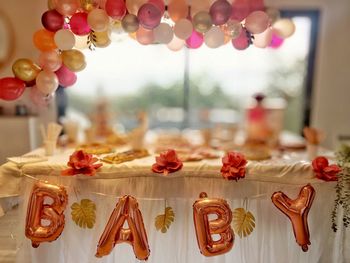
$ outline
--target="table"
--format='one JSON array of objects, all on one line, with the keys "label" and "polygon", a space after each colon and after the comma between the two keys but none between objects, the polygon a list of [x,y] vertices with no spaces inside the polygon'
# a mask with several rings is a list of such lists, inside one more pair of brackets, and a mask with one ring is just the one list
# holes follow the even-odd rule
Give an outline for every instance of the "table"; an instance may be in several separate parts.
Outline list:
[{"label": "table", "polygon": [[[61,263],[66,262],[141,262],[135,259],[131,246],[124,244],[117,245],[109,256],[99,259],[94,257],[97,244],[109,217],[118,200],[118,196],[129,194],[138,199],[148,237],[151,253],[148,262],[169,262],[173,263],[198,262],[208,263],[241,262],[348,262],[350,256],[342,249],[348,242],[344,231],[338,231],[336,235],[332,232],[330,216],[335,196],[334,183],[324,182],[315,178],[309,162],[305,160],[305,153],[291,154],[265,161],[248,163],[246,178],[237,182],[224,180],[220,174],[221,163],[220,159],[184,163],[183,169],[167,177],[153,173],[150,168],[154,160],[154,156],[116,165],[104,164],[96,176],[87,178],[83,176],[69,177],[59,176],[61,169],[66,168],[65,164],[73,150],[69,149],[62,151],[45,162],[25,165],[19,168],[14,163],[7,163],[2,166],[0,172],[0,198],[20,195],[19,208],[19,224],[16,232],[18,249],[17,262]],[[232,209],[244,206],[243,202],[247,199],[247,209],[256,216],[256,228],[250,236],[241,239],[236,235],[234,246],[229,253],[219,256],[208,258],[200,254],[194,230],[192,208],[194,202],[203,190],[210,197],[225,198]],[[42,243],[38,249],[32,249],[30,241],[24,237],[24,222],[28,197],[34,182],[33,177],[66,186],[69,197],[69,203],[65,212],[66,220],[65,228],[59,239],[51,243]],[[290,222],[271,202],[271,195],[276,191],[282,191],[292,198],[296,197],[301,187],[310,182],[317,192],[308,218],[311,240],[311,245],[308,252],[304,253],[296,243]],[[82,229],[76,226],[70,216],[70,205],[83,198],[88,198],[94,201],[97,207],[96,224],[92,230]],[[153,221],[157,215],[163,213],[165,200],[167,204],[173,208],[175,213],[175,221],[166,234],[156,231]],[[34,154],[42,154],[42,150],[38,149]]]}]

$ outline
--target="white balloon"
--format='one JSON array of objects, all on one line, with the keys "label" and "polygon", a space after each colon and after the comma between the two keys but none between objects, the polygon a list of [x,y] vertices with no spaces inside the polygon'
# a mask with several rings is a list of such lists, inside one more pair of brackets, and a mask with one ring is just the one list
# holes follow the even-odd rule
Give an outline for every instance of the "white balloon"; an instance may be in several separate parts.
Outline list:
[{"label": "white balloon", "polygon": [[153,30],[154,34],[155,41],[164,44],[168,44],[173,38],[174,34],[172,28],[166,23],[161,23]]},{"label": "white balloon", "polygon": [[224,44],[225,37],[224,36],[224,32],[218,27],[212,27],[204,36],[204,41],[207,46],[211,48],[217,48]]},{"label": "white balloon", "polygon": [[254,46],[258,47],[259,48],[265,48],[270,45],[270,44],[272,40],[273,31],[271,27],[268,27],[263,33],[259,34],[255,34],[254,36],[254,40],[253,42]]},{"label": "white balloon", "polygon": [[170,50],[174,51],[178,51],[181,50],[184,46],[185,45],[185,41],[183,39],[179,39],[175,35],[170,43],[169,42],[167,46]]},{"label": "white balloon", "polygon": [[193,29],[193,26],[191,21],[187,19],[180,19],[175,23],[174,30],[174,34],[179,38],[184,40],[190,37],[192,33]]},{"label": "white balloon", "polygon": [[69,50],[73,48],[76,42],[74,34],[69,30],[67,29],[63,29],[59,30],[55,33],[54,40],[57,46],[60,50]]},{"label": "white balloon", "polygon": [[295,25],[291,19],[285,18],[284,19],[280,19],[276,21],[273,25],[274,30],[275,32],[279,37],[286,38],[290,37],[295,31]]}]

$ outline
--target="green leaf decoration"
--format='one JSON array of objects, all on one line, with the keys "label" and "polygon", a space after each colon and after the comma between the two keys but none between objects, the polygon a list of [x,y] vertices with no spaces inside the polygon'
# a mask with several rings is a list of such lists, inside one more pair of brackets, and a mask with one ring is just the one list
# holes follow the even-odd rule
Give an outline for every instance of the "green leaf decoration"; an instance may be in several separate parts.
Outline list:
[{"label": "green leaf decoration", "polygon": [[94,202],[88,199],[82,199],[79,204],[76,202],[71,205],[71,213],[72,219],[76,224],[77,225],[82,228],[87,228],[91,229],[94,225],[96,220],[96,215],[95,210],[96,212],[96,206]]},{"label": "green leaf decoration", "polygon": [[232,225],[234,229],[234,232],[240,236],[240,238],[245,237],[251,234],[253,231],[255,227],[255,218],[253,214],[251,212],[247,211],[243,208],[236,208],[233,212],[233,216]]},{"label": "green leaf decoration", "polygon": [[158,231],[160,230],[162,233],[166,233],[172,223],[173,221],[174,223],[175,215],[173,209],[170,207],[166,207],[165,210],[164,214],[158,215],[155,219],[155,226]]}]

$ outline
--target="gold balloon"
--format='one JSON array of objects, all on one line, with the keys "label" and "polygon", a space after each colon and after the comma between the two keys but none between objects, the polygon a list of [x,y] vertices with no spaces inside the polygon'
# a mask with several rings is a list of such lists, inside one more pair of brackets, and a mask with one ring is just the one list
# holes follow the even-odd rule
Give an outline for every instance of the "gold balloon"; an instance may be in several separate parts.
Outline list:
[{"label": "gold balloon", "polygon": [[85,57],[83,53],[77,50],[72,49],[74,50],[70,50],[64,51],[62,52],[62,56],[63,64],[70,70],[74,72],[77,72],[83,70],[86,66]]},{"label": "gold balloon", "polygon": [[121,25],[122,23],[122,28],[123,28],[125,32],[132,33],[137,31],[139,27],[139,22],[137,16],[136,16],[132,14],[127,14],[122,20]]},{"label": "gold balloon", "polygon": [[103,31],[105,32],[94,32],[96,39],[94,42],[94,43],[96,46],[97,47],[104,48],[102,47],[107,47],[111,42],[108,31]]},{"label": "gold balloon", "polygon": [[99,4],[98,1],[94,0],[80,0],[81,6],[82,9],[88,12],[89,12],[94,9],[97,8],[98,8]]},{"label": "gold balloon", "polygon": [[26,82],[30,82],[34,80],[36,78],[40,71],[41,70],[39,66],[37,65],[32,61],[28,59],[19,59],[13,64],[12,69],[12,70],[14,74],[17,78],[22,80]]},{"label": "gold balloon", "polygon": [[212,26],[212,21],[211,17],[209,13],[205,11],[199,11],[193,18],[193,25],[196,31],[202,33],[206,33]]}]

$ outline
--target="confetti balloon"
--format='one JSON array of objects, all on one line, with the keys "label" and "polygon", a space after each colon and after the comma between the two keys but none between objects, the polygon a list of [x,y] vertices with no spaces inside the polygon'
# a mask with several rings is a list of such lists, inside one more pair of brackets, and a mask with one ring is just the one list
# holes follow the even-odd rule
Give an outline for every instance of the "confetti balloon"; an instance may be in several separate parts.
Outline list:
[{"label": "confetti balloon", "polygon": [[185,40],[191,36],[193,30],[193,26],[191,21],[187,19],[180,19],[175,23],[174,30],[174,34],[179,38]]},{"label": "confetti balloon", "polygon": [[14,62],[14,63],[12,67],[12,71],[16,78],[26,82],[30,82],[34,80],[37,76],[41,70],[39,66],[29,59],[19,59]]},{"label": "confetti balloon", "polygon": [[39,91],[43,93],[44,94],[50,94],[55,91],[58,87],[59,83],[58,84],[58,79],[55,73],[50,71],[44,70],[38,74],[38,75],[36,79],[36,85]]},{"label": "confetti balloon", "polygon": [[57,31],[54,37],[54,39],[55,43],[60,50],[69,50],[73,48],[75,44],[75,37],[73,33],[69,30],[67,29],[63,29],[58,31]]},{"label": "confetti balloon", "polygon": [[55,73],[57,76],[59,84],[64,87],[68,87],[75,84],[77,80],[77,78],[76,74],[63,65],[62,65],[60,69],[55,72]]},{"label": "confetti balloon", "polygon": [[34,33],[33,38],[33,42],[36,48],[37,48],[42,51],[48,51],[56,49],[57,47],[54,41],[54,37],[55,33],[47,30],[46,29],[42,29]]},{"label": "confetti balloon", "polygon": [[87,21],[91,28],[93,30],[97,32],[102,32],[107,30],[109,25],[109,18],[105,10],[99,9],[93,9],[88,15]]},{"label": "confetti balloon", "polygon": [[112,19],[119,20],[123,18],[125,16],[126,12],[126,6],[124,0],[107,0],[105,5],[105,9],[107,13]]},{"label": "confetti balloon", "polygon": [[42,52],[39,57],[39,65],[45,70],[51,71],[55,71],[59,69],[61,67],[62,63],[62,59],[59,53],[55,51],[48,51],[46,52]]},{"label": "confetti balloon", "polygon": [[73,50],[67,50],[62,52],[62,54],[63,64],[70,70],[74,72],[77,72],[83,70],[86,66],[85,57],[83,53],[78,50]]},{"label": "confetti balloon", "polygon": [[237,38],[233,39],[232,40],[232,45],[233,45],[235,49],[240,50],[244,50],[248,48],[250,44],[250,36],[249,32],[248,32],[244,29],[243,28],[240,34]]},{"label": "confetti balloon", "polygon": [[224,24],[228,21],[230,17],[232,12],[232,8],[230,3],[226,0],[217,0],[211,7],[209,12],[212,19],[214,25],[220,25]]},{"label": "confetti balloon", "polygon": [[123,28],[125,32],[130,33],[136,32],[138,30],[139,26],[139,22],[137,16],[136,16],[132,14],[127,14],[122,20],[121,25],[122,23],[122,28]]},{"label": "confetti balloon", "polygon": [[55,32],[58,30],[63,28],[64,24],[64,17],[59,13],[55,10],[48,10],[50,11],[46,11],[42,16],[41,20],[42,24],[45,28],[46,29],[50,31]]},{"label": "confetti balloon", "polygon": [[88,14],[84,12],[78,12],[80,13],[76,13],[71,17],[70,22],[70,28],[73,33],[80,36],[87,35],[89,34],[91,29],[89,25],[87,20],[88,16]]},{"label": "confetti balloon", "polygon": [[204,39],[202,34],[194,30],[193,30],[191,35],[186,41],[186,43],[189,48],[196,49],[200,47],[203,43]]},{"label": "confetti balloon", "polygon": [[211,48],[217,48],[224,44],[224,34],[222,30],[218,27],[212,27],[204,36],[204,41],[207,46]]},{"label": "confetti balloon", "polygon": [[245,20],[245,26],[248,31],[253,34],[259,34],[263,32],[268,28],[269,24],[269,18],[267,14],[265,12],[261,11],[253,11]]},{"label": "confetti balloon", "polygon": [[168,13],[171,19],[175,22],[179,21],[178,20],[186,18],[188,15],[189,9],[187,4],[185,0],[170,0],[168,4]]},{"label": "confetti balloon", "polygon": [[26,87],[25,83],[21,80],[16,78],[11,77],[8,77],[0,79],[0,99],[10,101],[18,99],[23,94]]},{"label": "confetti balloon", "polygon": [[277,36],[281,37],[282,38],[287,38],[291,36],[295,31],[295,25],[291,19],[284,18],[284,19],[277,20],[273,25],[274,30]]},{"label": "confetti balloon", "polygon": [[199,11],[193,18],[193,26],[197,32],[204,33],[208,31],[212,26],[212,21],[211,17],[209,13],[205,11]]},{"label": "confetti balloon", "polygon": [[149,30],[142,27],[140,27],[136,32],[136,40],[141,44],[145,45],[152,44],[154,41],[154,34],[152,30]]},{"label": "confetti balloon", "polygon": [[180,39],[175,36],[174,36],[170,43],[167,44],[167,46],[170,50],[174,51],[178,51],[182,49],[184,47],[185,41],[182,39]]},{"label": "confetti balloon", "polygon": [[222,30],[223,30],[225,35],[232,39],[234,39],[238,37],[241,33],[242,29],[242,26],[240,22],[236,20],[229,20],[226,24],[222,26]]},{"label": "confetti balloon", "polygon": [[148,29],[152,29],[158,26],[160,23],[162,16],[162,14],[159,8],[153,4],[149,3],[145,3],[147,4],[142,5],[138,12],[138,16],[139,22],[144,28]]},{"label": "confetti balloon", "polygon": [[154,29],[154,35],[155,41],[160,43],[167,44],[171,41],[174,35],[173,32],[172,28],[166,23],[162,23]]},{"label": "confetti balloon", "polygon": [[65,16],[70,16],[74,14],[78,9],[80,7],[80,3],[79,0],[55,0],[54,3],[56,10],[61,14]]}]

